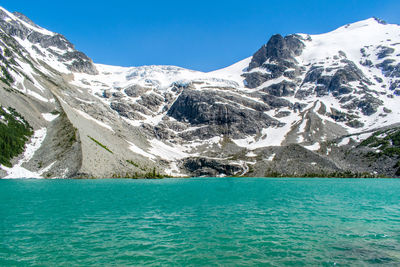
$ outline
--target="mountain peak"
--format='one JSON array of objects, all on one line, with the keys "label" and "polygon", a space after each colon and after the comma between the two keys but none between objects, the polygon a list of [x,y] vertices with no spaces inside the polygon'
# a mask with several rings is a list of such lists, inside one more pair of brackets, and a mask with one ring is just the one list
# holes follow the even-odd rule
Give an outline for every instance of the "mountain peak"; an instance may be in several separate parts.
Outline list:
[{"label": "mountain peak", "polygon": [[375,17],[373,17],[374,20],[381,24],[386,25],[387,23],[387,22],[379,18]]},{"label": "mountain peak", "polygon": [[[400,95],[400,28],[373,18],[346,25],[331,32],[317,35],[295,34],[284,36],[276,34],[252,56],[227,68],[209,73],[193,71],[173,66],[148,66],[125,68],[95,64],[60,34],[46,32],[21,13],[12,13],[0,8],[0,65],[2,69],[0,78],[0,105],[16,109],[32,127],[36,135],[43,138],[32,158],[23,157],[27,164],[17,164],[15,169],[0,169],[0,177],[13,174],[22,167],[43,177],[109,177],[133,174],[139,176],[153,169],[171,175],[199,176],[234,175],[267,176],[269,172],[291,175],[321,174],[347,172],[365,172],[400,176],[398,165],[399,152],[385,159],[372,160],[371,153],[391,151],[396,144],[386,138],[397,135],[397,131],[376,134],[376,138],[385,138],[384,146],[365,148],[361,142],[379,128],[385,127],[389,129],[399,122],[400,110],[398,103]],[[47,130],[48,138],[43,135]]]},{"label": "mountain peak", "polygon": [[56,34],[39,26],[32,21],[27,17],[21,13],[17,12],[12,13],[0,6],[0,21],[4,26],[4,22],[12,26],[5,27],[11,30],[17,28],[17,31],[21,32],[37,32],[44,35],[48,35],[52,36]]},{"label": "mountain peak", "polygon": [[18,18],[34,27],[40,28],[39,27],[38,25],[37,25],[31,20],[26,16],[23,14],[19,12],[13,12],[12,14]]}]

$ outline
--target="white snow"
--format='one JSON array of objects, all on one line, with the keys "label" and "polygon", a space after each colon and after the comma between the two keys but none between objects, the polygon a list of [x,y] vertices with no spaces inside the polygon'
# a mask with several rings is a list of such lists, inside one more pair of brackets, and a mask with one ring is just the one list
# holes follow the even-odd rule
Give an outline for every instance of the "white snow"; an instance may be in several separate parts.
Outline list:
[{"label": "white snow", "polygon": [[326,151],[326,155],[328,156],[332,150],[331,147],[328,147]]},{"label": "white snow", "polygon": [[240,75],[244,72],[245,72],[252,58],[253,57],[248,57],[232,65],[225,68],[210,72],[206,73],[211,77],[213,77],[222,78],[228,80],[232,80],[236,82],[243,87],[244,83],[244,78]]},{"label": "white snow", "polygon": [[345,137],[347,138],[343,138],[338,144],[338,146],[344,146],[349,144],[351,138],[349,137]]},{"label": "white snow", "polygon": [[[371,45],[375,46],[380,45],[380,41],[385,40],[390,36],[398,36],[399,27],[396,25],[384,25],[377,22],[374,18],[372,18],[361,21],[338,28],[338,29],[328,33],[317,35],[310,35],[312,41],[306,41],[306,47],[301,56],[297,57],[303,62],[317,62],[327,58],[337,56],[339,51],[345,52],[347,58],[351,60],[357,64],[361,60],[360,45],[361,44],[366,46]],[[306,39],[308,35],[302,34]]]},{"label": "white snow", "polygon": [[306,126],[307,122],[305,118],[303,118],[299,127],[299,129],[298,133],[304,133],[305,131]]},{"label": "white snow", "polygon": [[129,149],[135,153],[143,156],[152,160],[154,160],[156,157],[153,155],[145,151],[134,144],[134,143],[127,141],[128,142],[130,146],[129,145]]},{"label": "white snow", "polygon": [[370,133],[366,133],[357,135],[353,135],[352,138],[359,142],[364,140],[370,137],[373,133],[371,131]]},{"label": "white snow", "polygon": [[39,174],[41,175],[45,173],[46,172],[51,169],[51,167],[58,161],[55,161],[53,162],[46,167],[40,170]]},{"label": "white snow", "polygon": [[269,161],[273,161],[275,157],[276,154],[274,153],[271,155],[270,156],[267,160]]},{"label": "white snow", "polygon": [[52,121],[58,117],[59,117],[59,114],[43,113],[42,112],[42,116],[46,121],[50,122]]},{"label": "white snow", "polygon": [[3,111],[10,115],[11,115],[11,112],[7,109],[9,108],[2,107]]},{"label": "white snow", "polygon": [[[46,49],[41,47],[40,45],[36,45],[36,47],[42,54],[39,53],[31,47],[34,45],[27,39],[24,40],[15,35],[14,39],[18,41],[19,44],[23,46],[34,59],[39,59],[43,61],[47,64],[52,68],[60,72],[65,73],[70,73],[70,72],[65,64],[67,62],[63,62],[56,60],[58,59]],[[24,73],[28,75],[31,79],[35,80],[32,74],[34,72],[29,64],[18,61],[18,62],[23,68]],[[41,65],[35,65],[43,72],[49,75],[54,75]],[[38,87],[38,82],[34,84]]]},{"label": "white snow", "polygon": [[289,116],[279,119],[286,124],[282,127],[270,127],[262,130],[262,135],[261,139],[255,140],[254,136],[250,136],[246,138],[242,139],[233,139],[232,141],[237,145],[241,147],[245,147],[252,150],[263,147],[274,146],[280,146],[282,142],[283,142],[285,138],[287,133],[289,132],[291,128],[293,123],[297,121],[301,116],[297,113],[292,112]]},{"label": "white snow", "polygon": [[254,151],[249,151],[246,155],[246,157],[255,157],[258,155],[253,152]]},{"label": "white snow", "polygon": [[91,104],[96,103],[94,101],[90,101],[86,100],[76,97],[74,98],[79,101],[87,104]]},{"label": "white snow", "polygon": [[113,132],[114,132],[114,131],[111,126],[107,124],[92,117],[86,113],[80,110],[76,109],[74,109],[77,113],[86,119],[89,120],[93,121],[102,127],[103,127]]},{"label": "white snow", "polygon": [[313,144],[308,146],[304,146],[305,148],[312,151],[316,151],[320,149],[320,144],[317,142]]},{"label": "white snow", "polygon": [[158,156],[163,159],[171,161],[174,160],[178,160],[189,156],[190,155],[184,152],[184,148],[178,145],[171,146],[166,144],[163,142],[157,139],[152,139],[150,142],[152,146],[151,150],[150,148],[150,153],[154,155]]},{"label": "white snow", "polygon": [[181,177],[182,175],[178,167],[177,166],[176,162],[170,162],[170,167],[166,169],[165,168],[165,173],[170,176],[175,177]]},{"label": "white snow", "polygon": [[26,93],[39,100],[40,101],[45,102],[49,102],[49,100],[48,99],[43,97],[39,94],[33,91],[29,90],[27,90]]}]

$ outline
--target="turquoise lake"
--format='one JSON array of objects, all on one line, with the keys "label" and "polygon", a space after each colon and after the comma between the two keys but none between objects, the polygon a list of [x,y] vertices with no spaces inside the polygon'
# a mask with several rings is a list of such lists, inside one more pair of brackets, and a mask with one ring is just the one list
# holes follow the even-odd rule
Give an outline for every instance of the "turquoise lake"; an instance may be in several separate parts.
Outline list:
[{"label": "turquoise lake", "polygon": [[195,178],[189,179],[137,180],[0,180],[0,266],[76,266],[179,265],[227,265],[299,266],[384,265],[400,265],[400,180],[390,179],[314,179],[250,178]]}]

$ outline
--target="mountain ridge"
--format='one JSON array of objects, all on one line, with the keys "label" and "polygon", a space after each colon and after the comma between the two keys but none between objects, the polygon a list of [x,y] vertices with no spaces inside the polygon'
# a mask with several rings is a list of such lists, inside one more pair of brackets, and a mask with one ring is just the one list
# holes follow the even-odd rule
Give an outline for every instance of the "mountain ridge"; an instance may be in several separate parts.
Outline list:
[{"label": "mountain ridge", "polygon": [[63,36],[43,29],[21,14],[15,15],[0,7],[0,42],[2,71],[0,101],[3,109],[13,108],[21,114],[37,134],[26,144],[25,152],[30,149],[30,144],[36,144],[28,156],[24,154],[11,160],[13,167],[1,166],[0,177],[18,177],[33,176],[50,178],[107,177],[143,177],[152,174],[175,176],[376,176],[398,176],[400,151],[396,142],[400,110],[397,104],[400,93],[400,27],[373,18],[346,25],[331,32],[318,35],[296,34],[285,36],[275,35],[252,56],[225,68],[207,73],[173,66],[120,67],[96,64]]}]

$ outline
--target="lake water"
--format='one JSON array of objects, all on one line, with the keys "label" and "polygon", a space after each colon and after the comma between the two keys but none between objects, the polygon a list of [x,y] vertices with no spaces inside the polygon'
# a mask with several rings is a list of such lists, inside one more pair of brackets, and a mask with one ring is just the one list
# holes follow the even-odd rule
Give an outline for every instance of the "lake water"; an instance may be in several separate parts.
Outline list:
[{"label": "lake water", "polygon": [[191,179],[136,180],[0,180],[0,266],[17,265],[65,266],[156,265],[322,265],[400,265],[400,180],[390,179],[295,179],[233,178],[197,178]]}]

